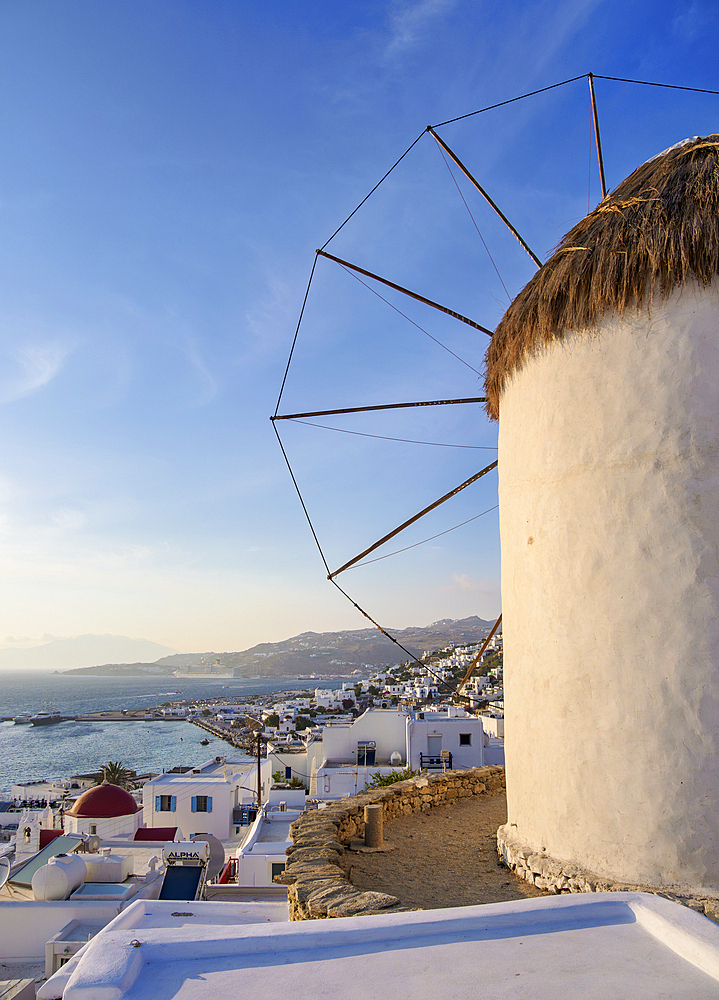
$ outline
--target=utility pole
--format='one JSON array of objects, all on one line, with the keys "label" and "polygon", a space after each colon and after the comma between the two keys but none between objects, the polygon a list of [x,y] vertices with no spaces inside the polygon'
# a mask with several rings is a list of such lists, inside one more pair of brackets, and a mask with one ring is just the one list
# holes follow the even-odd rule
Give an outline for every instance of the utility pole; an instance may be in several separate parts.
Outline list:
[{"label": "utility pole", "polygon": [[262,739],[261,735],[258,731],[256,735],[257,741],[257,792],[258,812],[262,806],[262,788],[261,765],[261,755]]},{"label": "utility pole", "polygon": [[257,742],[256,748],[257,756],[257,803],[258,811],[262,806],[262,789],[261,766],[261,759],[262,739],[261,732],[263,724],[249,716],[245,716],[245,723],[247,727],[251,729]]}]

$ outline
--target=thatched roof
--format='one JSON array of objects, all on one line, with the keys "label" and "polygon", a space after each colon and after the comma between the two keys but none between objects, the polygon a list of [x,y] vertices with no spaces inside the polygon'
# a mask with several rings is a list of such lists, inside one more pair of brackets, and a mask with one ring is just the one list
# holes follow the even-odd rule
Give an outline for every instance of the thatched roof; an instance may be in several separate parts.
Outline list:
[{"label": "thatched roof", "polygon": [[655,296],[666,297],[678,286],[693,279],[707,286],[719,271],[719,134],[686,140],[640,166],[564,237],[555,252],[515,299],[496,329],[487,353],[486,389],[488,414],[498,420],[500,397],[508,376],[542,346],[563,338],[566,331],[594,331],[605,313],[649,309]]}]

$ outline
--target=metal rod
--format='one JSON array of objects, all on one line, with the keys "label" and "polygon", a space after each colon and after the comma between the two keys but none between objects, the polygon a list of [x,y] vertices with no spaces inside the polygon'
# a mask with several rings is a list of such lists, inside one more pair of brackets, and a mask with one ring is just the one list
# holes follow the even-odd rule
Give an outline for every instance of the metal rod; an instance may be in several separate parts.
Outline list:
[{"label": "metal rod", "polygon": [[593,78],[593,74],[589,72],[588,77],[590,92],[592,111],[596,147],[599,167],[600,180],[602,192],[602,199],[606,198],[607,192],[602,151],[597,109]]},{"label": "metal rod", "polygon": [[324,250],[318,249],[316,253],[334,261],[341,265],[364,275],[398,291],[414,299],[432,307],[481,331],[491,337],[493,332],[472,320],[440,304],[376,274],[328,253]]},{"label": "metal rod", "polygon": [[490,641],[500,625],[502,618],[501,613],[478,653],[471,662],[460,683],[455,690],[455,694],[459,696],[464,686],[472,675],[476,666],[480,661]]},{"label": "metal rod", "polygon": [[327,578],[331,580],[392,538],[425,515],[433,510],[498,466],[498,460],[491,464],[439,499],[406,521],[374,543],[362,552],[344,564],[334,572],[328,574]]},{"label": "metal rod", "polygon": [[484,403],[488,400],[485,396],[468,398],[387,404],[326,410],[282,415],[275,415],[270,417],[270,421],[305,418],[310,417],[373,411],[413,407],[473,403]]},{"label": "metal rod", "polygon": [[457,156],[434,130],[432,126],[428,126],[427,130],[489,204],[502,220],[537,266],[541,268],[542,262],[530,248],[516,229],[481,185]]}]

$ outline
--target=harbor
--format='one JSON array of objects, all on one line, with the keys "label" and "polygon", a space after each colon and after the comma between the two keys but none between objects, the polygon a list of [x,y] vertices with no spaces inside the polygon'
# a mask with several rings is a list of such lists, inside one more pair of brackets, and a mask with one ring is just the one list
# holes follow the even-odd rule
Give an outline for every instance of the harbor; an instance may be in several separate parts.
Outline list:
[{"label": "harbor", "polygon": [[[121,712],[114,711],[96,712],[84,715],[61,715],[47,724],[55,724],[63,722],[136,722],[140,721],[145,722],[155,721],[164,722],[177,722],[177,717],[167,716],[151,713],[147,713],[143,710],[126,710]],[[9,716],[0,717],[0,722],[19,724],[17,717]],[[38,725],[31,717],[24,721],[32,725]]]}]

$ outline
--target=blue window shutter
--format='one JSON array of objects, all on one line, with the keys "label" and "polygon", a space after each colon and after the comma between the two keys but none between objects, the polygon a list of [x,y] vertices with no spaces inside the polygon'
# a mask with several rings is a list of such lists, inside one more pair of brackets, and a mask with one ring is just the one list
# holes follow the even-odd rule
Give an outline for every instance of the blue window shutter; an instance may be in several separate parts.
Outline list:
[{"label": "blue window shutter", "polygon": [[176,811],[176,796],[171,796],[170,807],[170,811],[172,812]]},{"label": "blue window shutter", "polygon": [[161,811],[161,798],[159,795],[155,797],[155,811],[157,812]]},{"label": "blue window shutter", "polygon": [[212,798],[211,796],[207,796],[207,807],[206,811],[209,813],[213,812],[212,811]]},{"label": "blue window shutter", "polygon": [[194,814],[197,810],[197,798],[196,796],[192,796],[191,801],[191,810]]}]

